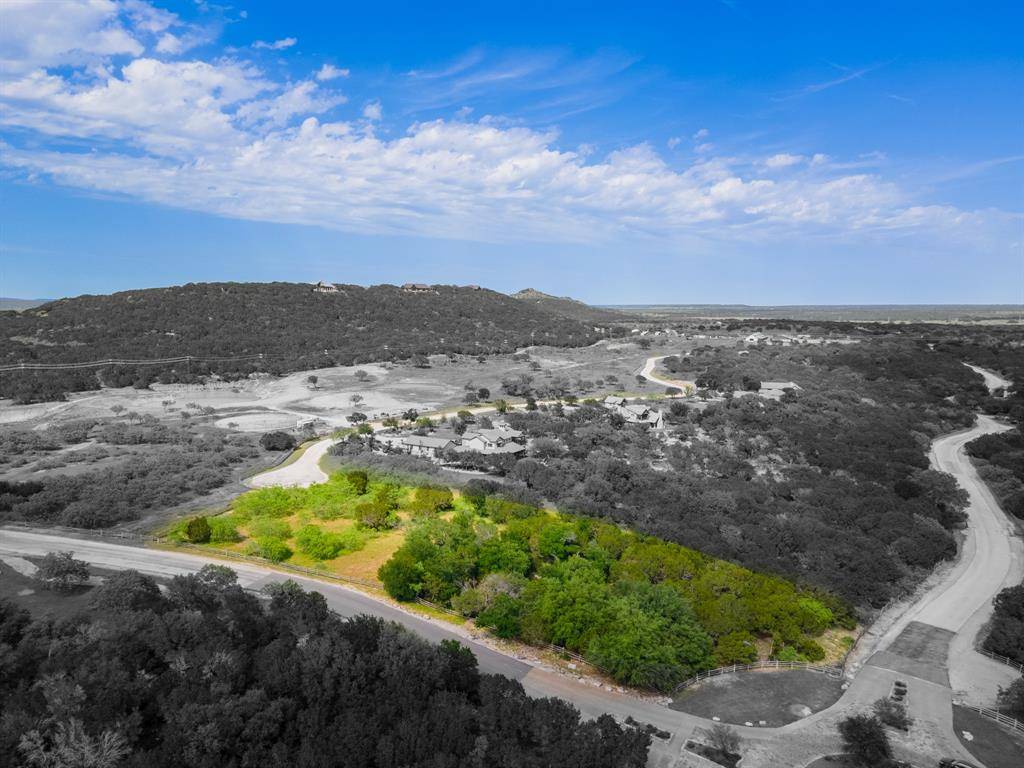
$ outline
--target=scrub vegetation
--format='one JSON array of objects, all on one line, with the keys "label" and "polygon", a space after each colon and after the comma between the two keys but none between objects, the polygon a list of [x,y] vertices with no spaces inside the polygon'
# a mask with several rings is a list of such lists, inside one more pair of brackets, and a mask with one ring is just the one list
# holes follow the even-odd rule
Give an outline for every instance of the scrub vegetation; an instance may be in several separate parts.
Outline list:
[{"label": "scrub vegetation", "polygon": [[[394,476],[355,469],[331,475],[329,482],[304,488],[271,488],[239,496],[228,513],[208,518],[209,538],[198,542],[188,534],[193,521],[181,521],[171,532],[172,538],[296,564],[313,565],[347,576],[376,576],[393,598],[406,601],[424,599],[455,610],[499,636],[542,646],[553,644],[574,651],[627,685],[666,690],[694,672],[714,666],[756,660],[762,647],[781,660],[821,660],[826,653],[816,638],[835,625],[853,626],[855,619],[843,602],[824,592],[801,589],[785,579],[759,573],[650,536],[628,532],[612,524],[546,510],[498,495],[496,484],[475,479],[457,492],[441,485],[413,485]],[[376,574],[366,573],[370,562],[376,565]]]},{"label": "scrub vegetation", "polygon": [[206,425],[170,425],[129,413],[117,420],[83,419],[43,430],[0,429],[0,470],[23,467],[34,471],[16,480],[0,480],[0,521],[17,521],[37,525],[61,525],[85,528],[102,528],[139,519],[148,512],[170,508],[226,485],[259,460],[260,452],[251,435],[233,433]]}]

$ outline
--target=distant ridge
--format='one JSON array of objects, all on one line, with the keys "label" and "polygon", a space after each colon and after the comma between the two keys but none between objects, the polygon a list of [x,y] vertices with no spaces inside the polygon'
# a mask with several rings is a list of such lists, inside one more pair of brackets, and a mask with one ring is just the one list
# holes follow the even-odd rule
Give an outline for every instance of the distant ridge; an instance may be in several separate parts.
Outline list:
[{"label": "distant ridge", "polygon": [[543,311],[580,321],[590,323],[628,322],[636,317],[635,315],[613,309],[595,307],[569,297],[557,297],[531,288],[527,288],[510,295],[515,299],[528,303]]},{"label": "distant ridge", "polygon": [[[477,286],[425,285],[377,285],[269,283],[195,283],[184,285],[60,299],[18,313],[0,313],[0,366],[30,365],[49,372],[0,376],[0,397],[12,397],[23,402],[59,398],[66,392],[109,386],[147,386],[154,381],[189,382],[199,375],[217,374],[225,378],[238,378],[255,372],[282,373],[333,366],[414,359],[426,366],[425,356],[433,354],[481,355],[510,352],[531,345],[586,346],[602,338],[593,321],[583,321]],[[137,361],[175,359],[165,365],[130,363],[96,369],[91,362],[110,358]]]},{"label": "distant ridge", "polygon": [[0,311],[21,311],[45,304],[51,301],[51,299],[25,299],[6,297],[0,297]]},{"label": "distant ridge", "polygon": [[693,319],[726,320],[788,320],[846,322],[883,322],[1000,323],[1018,323],[1024,316],[1024,306],[1009,304],[906,304],[768,305],[720,304],[658,304],[654,305],[612,305],[606,308],[627,312],[651,322],[669,322]]}]

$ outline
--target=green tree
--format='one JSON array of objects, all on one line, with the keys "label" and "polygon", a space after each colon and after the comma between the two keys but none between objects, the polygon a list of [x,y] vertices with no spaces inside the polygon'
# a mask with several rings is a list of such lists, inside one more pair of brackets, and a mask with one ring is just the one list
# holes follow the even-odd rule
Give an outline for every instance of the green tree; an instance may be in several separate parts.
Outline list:
[{"label": "green tree", "polygon": [[521,602],[505,594],[498,594],[489,607],[479,613],[476,624],[492,629],[495,635],[504,638],[513,638],[519,636],[521,625],[522,606]]},{"label": "green tree", "polygon": [[393,556],[378,569],[378,577],[381,581],[387,593],[396,600],[405,601],[412,601],[418,596],[422,586],[423,569],[421,565],[409,551],[400,548]]},{"label": "green tree", "polygon": [[511,537],[502,535],[490,538],[481,545],[478,560],[480,574],[497,573],[513,573],[525,575],[529,572],[532,566],[532,561],[528,549],[522,542]]},{"label": "green tree", "polygon": [[212,530],[210,525],[205,516],[197,516],[188,520],[185,529],[185,537],[191,543],[197,544],[206,543],[211,540]]}]

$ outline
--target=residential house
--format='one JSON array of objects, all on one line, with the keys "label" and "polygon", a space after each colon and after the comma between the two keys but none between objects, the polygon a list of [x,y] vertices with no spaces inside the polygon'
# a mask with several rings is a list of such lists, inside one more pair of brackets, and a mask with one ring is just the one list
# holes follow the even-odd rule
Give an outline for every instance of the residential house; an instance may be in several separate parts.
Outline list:
[{"label": "residential house", "polygon": [[510,453],[514,454],[523,452],[527,449],[520,441],[523,437],[521,432],[510,428],[506,425],[502,428],[473,430],[463,433],[459,450],[475,451],[485,454]]},{"label": "residential house", "polygon": [[445,437],[440,437],[413,435],[409,435],[397,441],[397,445],[410,455],[434,459],[440,458],[445,450],[454,446],[454,441]]},{"label": "residential house", "polygon": [[403,291],[411,293],[427,293],[432,292],[433,289],[428,284],[414,283],[405,283],[402,287]]},{"label": "residential house", "polygon": [[620,415],[629,424],[639,424],[649,426],[654,429],[659,429],[663,426],[664,418],[660,411],[640,402],[630,404],[626,398],[617,396],[607,396],[603,402],[611,411]]},{"label": "residential house", "polygon": [[339,289],[334,284],[322,281],[320,281],[313,285],[313,292],[322,293],[337,293]]}]

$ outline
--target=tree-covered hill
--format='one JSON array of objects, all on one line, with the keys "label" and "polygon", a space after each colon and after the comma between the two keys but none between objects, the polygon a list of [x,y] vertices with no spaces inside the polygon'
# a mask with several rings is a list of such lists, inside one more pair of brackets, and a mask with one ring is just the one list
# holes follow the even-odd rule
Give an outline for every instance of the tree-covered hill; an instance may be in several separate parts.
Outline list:
[{"label": "tree-covered hill", "polygon": [[336,293],[315,293],[309,285],[288,283],[199,283],[187,285],[63,299],[20,313],[0,312],[0,366],[24,363],[73,363],[106,359],[147,359],[192,356],[203,358],[237,358],[255,355],[256,359],[181,363],[149,367],[129,366],[67,371],[0,373],[0,396],[30,401],[60,397],[63,392],[95,389],[103,384],[143,386],[156,379],[171,381],[209,372],[239,376],[258,370],[280,373],[327,366],[400,359],[436,353],[481,354],[507,352],[529,345],[579,346],[592,343],[600,337],[591,325],[543,310],[499,293],[485,289],[437,285],[416,292],[389,285],[372,286],[338,285]]}]

